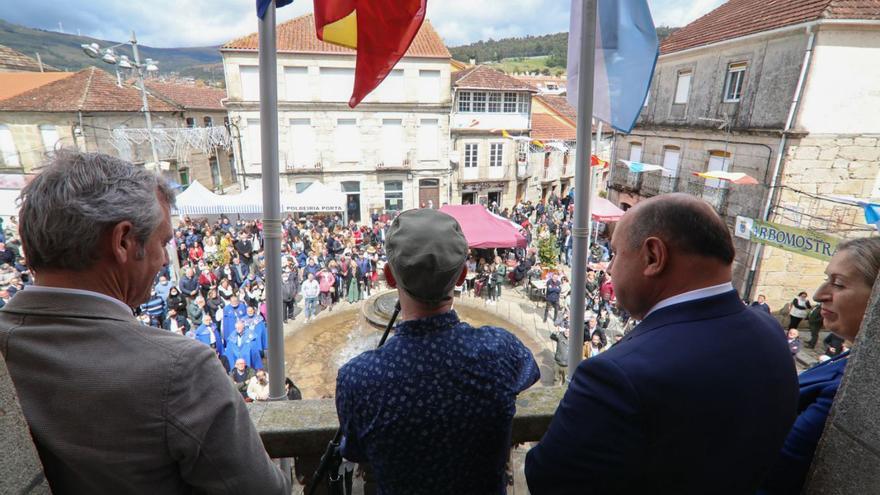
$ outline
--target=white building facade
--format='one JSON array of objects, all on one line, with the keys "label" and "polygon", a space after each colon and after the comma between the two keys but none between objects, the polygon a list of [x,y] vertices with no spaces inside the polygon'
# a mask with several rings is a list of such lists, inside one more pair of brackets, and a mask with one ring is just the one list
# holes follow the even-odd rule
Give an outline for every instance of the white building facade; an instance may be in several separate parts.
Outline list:
[{"label": "white building facade", "polygon": [[[347,105],[354,85],[355,57],[354,51],[321,42],[315,36],[313,16],[309,15],[278,25],[278,87],[279,147],[282,191],[301,191],[317,180],[347,195],[346,217],[360,222],[377,210],[400,210],[430,204],[436,207],[449,201],[452,186],[449,162],[450,71],[449,52],[428,22],[423,25],[410,49],[379,87],[353,110]],[[242,167],[248,177],[259,177],[261,172],[258,55],[256,49],[256,34],[229,43],[222,48],[228,97],[226,104],[232,122],[241,130]]]}]

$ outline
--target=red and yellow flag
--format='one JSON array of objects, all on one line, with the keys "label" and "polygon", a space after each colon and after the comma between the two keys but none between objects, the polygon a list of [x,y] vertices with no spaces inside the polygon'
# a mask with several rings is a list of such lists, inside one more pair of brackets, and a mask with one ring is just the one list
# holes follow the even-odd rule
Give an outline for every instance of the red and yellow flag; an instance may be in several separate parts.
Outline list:
[{"label": "red and yellow flag", "polygon": [[406,52],[421,26],[425,17],[427,0],[314,0],[314,9],[317,37],[323,41],[357,50],[354,88],[348,105],[353,108],[380,84]]}]

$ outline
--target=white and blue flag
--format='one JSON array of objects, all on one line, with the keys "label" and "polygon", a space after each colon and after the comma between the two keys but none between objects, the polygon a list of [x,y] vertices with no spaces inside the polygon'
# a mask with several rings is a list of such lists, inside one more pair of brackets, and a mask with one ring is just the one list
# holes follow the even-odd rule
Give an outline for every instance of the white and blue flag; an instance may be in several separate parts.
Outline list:
[{"label": "white and blue flag", "polygon": [[[629,133],[634,126],[645,101],[659,53],[659,44],[653,20],[646,0],[597,0],[596,48],[593,101],[593,116],[621,132]],[[579,58],[583,0],[571,0],[571,15],[568,48],[567,73],[567,93],[569,103],[578,109]],[[585,67],[584,74],[590,73]]]}]

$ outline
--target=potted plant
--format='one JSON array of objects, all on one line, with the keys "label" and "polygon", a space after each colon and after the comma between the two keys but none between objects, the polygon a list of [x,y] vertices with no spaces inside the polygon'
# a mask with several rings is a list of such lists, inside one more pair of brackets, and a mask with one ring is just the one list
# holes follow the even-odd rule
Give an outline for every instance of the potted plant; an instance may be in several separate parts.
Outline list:
[{"label": "potted plant", "polygon": [[555,271],[559,255],[559,248],[558,248],[556,236],[548,233],[547,233],[539,238],[538,245],[538,256],[542,269],[542,278],[546,277],[547,273]]}]

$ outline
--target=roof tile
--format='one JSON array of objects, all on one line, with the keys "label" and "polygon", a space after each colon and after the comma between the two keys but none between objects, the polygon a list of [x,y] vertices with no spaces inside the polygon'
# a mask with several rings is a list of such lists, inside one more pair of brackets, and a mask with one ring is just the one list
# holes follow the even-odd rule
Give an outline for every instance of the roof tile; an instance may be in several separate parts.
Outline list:
[{"label": "roof tile", "polygon": [[548,140],[573,141],[577,138],[575,126],[563,122],[550,114],[535,113],[532,115],[531,138],[539,140]]},{"label": "roof tile", "polygon": [[[22,71],[40,72],[40,67],[39,62],[35,59],[4,45],[0,45],[0,69]],[[48,71],[58,71],[58,69],[44,63],[43,70]]]},{"label": "roof tile", "polygon": [[[43,85],[7,99],[0,100],[0,111],[39,112],[73,112],[78,111],[101,112],[137,112],[142,110],[142,95],[138,89],[128,86],[118,87],[115,78],[104,71],[92,66],[63,79]],[[149,95],[148,100],[151,111],[160,112],[180,111],[179,107]]]},{"label": "roof tile", "polygon": [[525,91],[538,92],[535,88],[527,83],[521,81],[489,67],[482,65],[472,67],[456,72],[452,73],[452,86],[459,89],[511,90],[512,91]]},{"label": "roof tile", "polygon": [[[354,50],[321,41],[317,37],[313,13],[277,25],[276,43],[278,52],[301,53],[326,53],[355,54]],[[405,55],[412,57],[451,58],[451,55],[440,37],[433,28],[429,21],[425,20]],[[221,47],[221,51],[228,50],[258,50],[258,33],[254,33],[229,42]]]},{"label": "roof tile", "polygon": [[148,91],[160,97],[168,100],[186,109],[212,110],[225,111],[222,101],[227,98],[227,94],[225,90],[202,85],[190,84],[178,82],[156,81],[150,81],[146,83]]},{"label": "roof tile", "polygon": [[667,54],[788,26],[825,18],[844,19],[880,19],[880,0],[731,0],[672,34],[661,43],[661,54]]},{"label": "roof tile", "polygon": [[26,72],[0,72],[0,100],[8,98],[41,86],[73,75],[71,72]]},{"label": "roof tile", "polygon": [[577,120],[577,111],[568,101],[566,96],[552,95],[540,95],[535,97],[558,114],[567,119],[574,125]]}]

